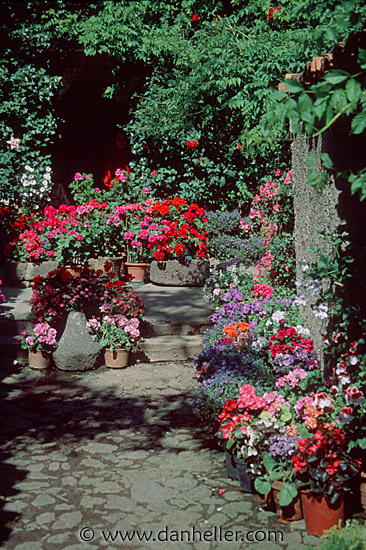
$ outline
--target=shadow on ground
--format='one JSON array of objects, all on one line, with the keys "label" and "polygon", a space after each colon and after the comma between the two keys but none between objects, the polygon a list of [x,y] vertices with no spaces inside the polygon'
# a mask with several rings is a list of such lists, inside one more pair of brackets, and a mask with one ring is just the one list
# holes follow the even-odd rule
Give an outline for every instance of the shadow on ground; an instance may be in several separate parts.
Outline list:
[{"label": "shadow on ground", "polygon": [[[21,469],[11,462],[21,445],[26,445],[28,456],[34,440],[40,443],[45,443],[44,453],[49,449],[54,450],[56,445],[67,445],[73,448],[79,442],[92,440],[105,434],[110,435],[121,430],[133,430],[137,437],[124,442],[124,449],[129,451],[140,450],[155,451],[167,446],[160,441],[170,431],[184,427],[189,429],[191,436],[198,439],[202,448],[213,448],[215,444],[214,439],[208,439],[191,405],[192,391],[173,392],[170,396],[168,386],[163,396],[158,389],[153,395],[140,395],[134,389],[135,398],[130,390],[117,385],[99,389],[83,383],[82,376],[58,371],[52,371],[46,374],[32,373],[21,379],[1,384],[0,418],[1,422],[0,439],[2,445],[0,488],[1,493],[0,512],[1,521],[0,534],[0,541],[5,542],[11,534],[12,526],[21,517],[21,512],[17,513],[6,511],[6,497],[17,494],[16,484],[27,477],[28,471]],[[181,445],[178,449],[173,445],[168,452],[177,453],[185,449]],[[70,456],[71,460],[78,461],[78,451],[73,449]],[[10,375],[8,371],[0,373],[1,380]],[[95,373],[86,373],[86,377],[95,377]]]}]

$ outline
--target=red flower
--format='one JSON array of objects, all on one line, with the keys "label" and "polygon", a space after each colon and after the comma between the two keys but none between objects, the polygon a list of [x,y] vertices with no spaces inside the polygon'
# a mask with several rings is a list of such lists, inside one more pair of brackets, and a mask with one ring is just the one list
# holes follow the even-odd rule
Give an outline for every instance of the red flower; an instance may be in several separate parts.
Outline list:
[{"label": "red flower", "polygon": [[198,22],[200,18],[198,14],[196,13],[191,16],[191,20],[193,23],[197,23]]},{"label": "red flower", "polygon": [[195,149],[198,145],[198,144],[197,140],[193,140],[191,143],[188,139],[186,142],[186,147],[191,150]]},{"label": "red flower", "polygon": [[177,256],[180,256],[184,254],[185,250],[185,248],[183,244],[178,244],[174,246],[174,251]]},{"label": "red flower", "polygon": [[268,20],[273,19],[274,11],[280,12],[280,7],[274,7],[276,8],[270,7],[268,15]]}]

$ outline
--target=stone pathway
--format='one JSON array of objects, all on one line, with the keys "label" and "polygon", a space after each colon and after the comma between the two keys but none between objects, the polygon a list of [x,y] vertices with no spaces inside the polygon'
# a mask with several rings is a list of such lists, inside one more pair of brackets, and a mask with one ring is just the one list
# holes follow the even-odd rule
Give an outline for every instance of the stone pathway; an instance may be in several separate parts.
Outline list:
[{"label": "stone pathway", "polygon": [[[1,471],[2,547],[10,550],[97,550],[101,548],[122,548],[138,550],[143,548],[186,549],[216,548],[270,550],[278,548],[295,550],[307,543],[319,544],[319,539],[307,535],[303,521],[284,526],[279,524],[276,515],[261,508],[263,501],[260,497],[241,493],[237,482],[226,478],[223,453],[214,448],[192,410],[192,398],[195,388],[193,363],[138,364],[119,371],[103,368],[93,372],[81,373],[52,372],[44,374],[26,368],[2,367],[1,418],[2,467]],[[131,540],[122,540],[128,530]],[[140,541],[143,534],[151,540]]]}]

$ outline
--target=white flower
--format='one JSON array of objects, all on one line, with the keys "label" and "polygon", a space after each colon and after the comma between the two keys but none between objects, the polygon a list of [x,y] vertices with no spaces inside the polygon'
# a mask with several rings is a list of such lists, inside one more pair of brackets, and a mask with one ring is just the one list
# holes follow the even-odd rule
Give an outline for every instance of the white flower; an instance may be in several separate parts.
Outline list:
[{"label": "white flower", "polygon": [[308,301],[304,294],[300,294],[295,298],[294,303],[297,307],[306,306],[306,305]]},{"label": "white flower", "polygon": [[317,279],[311,279],[304,284],[305,288],[314,296],[318,296],[320,293],[320,281]]},{"label": "white flower", "polygon": [[47,180],[51,180],[51,175],[49,173],[45,173],[43,176],[44,179]]},{"label": "white flower", "polygon": [[51,172],[51,168],[50,167],[46,167],[45,170],[47,172]]},{"label": "white flower", "polygon": [[298,333],[303,336],[310,336],[310,330],[306,328],[301,325],[298,325],[295,327],[297,332]]},{"label": "white flower", "polygon": [[326,319],[328,316],[328,306],[325,304],[321,304],[318,306],[313,306],[313,310],[314,314],[315,317],[321,319]]},{"label": "white flower", "polygon": [[272,321],[271,320],[267,320],[265,324],[267,326],[268,326],[272,325]]},{"label": "white flower", "polygon": [[37,185],[37,181],[33,179],[34,180],[30,180],[29,184],[33,186]]},{"label": "white flower", "polygon": [[317,393],[314,400],[314,404],[315,408],[317,406],[322,409],[331,405],[332,401],[324,392],[319,392],[321,393]]},{"label": "white flower", "polygon": [[263,349],[267,344],[268,343],[266,338],[264,337],[258,337],[257,339],[252,342],[252,347],[255,349]]},{"label": "white flower", "polygon": [[11,136],[10,140],[6,142],[6,143],[10,145],[11,149],[16,149],[18,148],[20,143],[20,139],[13,136]]},{"label": "white flower", "polygon": [[272,317],[273,321],[278,322],[281,320],[283,320],[285,317],[285,312],[281,311],[277,311],[273,313]]},{"label": "white flower", "polygon": [[299,263],[300,269],[304,272],[308,271],[309,267],[308,263],[304,260],[301,260]]},{"label": "white flower", "polygon": [[26,170],[30,172],[33,172],[34,170],[33,168],[28,165],[26,165],[25,167],[25,171]]}]

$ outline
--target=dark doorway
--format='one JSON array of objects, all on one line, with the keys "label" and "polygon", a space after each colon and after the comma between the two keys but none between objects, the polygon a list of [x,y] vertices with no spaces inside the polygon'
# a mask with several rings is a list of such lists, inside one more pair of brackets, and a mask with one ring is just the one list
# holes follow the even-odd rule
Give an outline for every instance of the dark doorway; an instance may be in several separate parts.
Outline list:
[{"label": "dark doorway", "polygon": [[66,189],[73,179],[76,172],[93,174],[96,187],[102,185],[104,164],[106,156],[114,141],[116,131],[119,125],[124,125],[128,121],[129,103],[127,96],[118,101],[103,97],[103,92],[113,79],[113,60],[105,56],[86,57],[82,52],[78,52],[69,61],[64,71],[63,84],[57,104],[57,113],[63,122],[60,126],[60,138],[55,141],[52,152],[54,177],[54,181],[61,184]]}]

